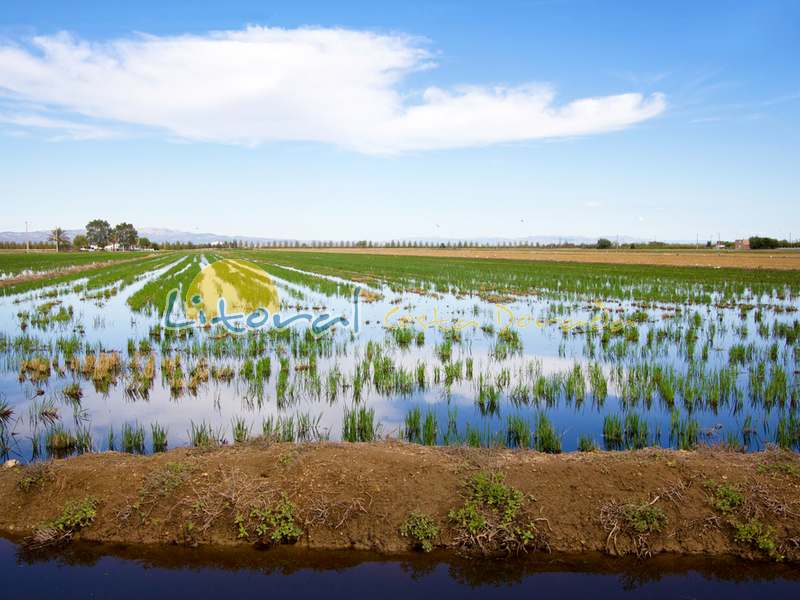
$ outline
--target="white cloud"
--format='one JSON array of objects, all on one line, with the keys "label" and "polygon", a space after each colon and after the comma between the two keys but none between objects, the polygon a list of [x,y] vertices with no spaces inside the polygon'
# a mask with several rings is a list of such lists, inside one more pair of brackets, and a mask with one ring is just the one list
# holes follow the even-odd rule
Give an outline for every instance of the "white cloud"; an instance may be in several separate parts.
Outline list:
[{"label": "white cloud", "polygon": [[[422,41],[404,35],[388,35],[342,29],[303,28],[290,30],[249,26],[246,30],[166,37],[143,35],[101,43],[84,42],[65,33],[32,38],[29,45],[0,45],[0,95],[19,108],[33,104],[47,107],[37,118],[65,125],[64,111],[98,123],[96,133],[107,132],[107,123],[141,126],[187,140],[252,145],[273,141],[312,141],[333,144],[372,154],[471,146],[598,133],[624,128],[660,114],[666,106],[663,96],[634,93],[579,99],[561,106],[554,105],[554,90],[548,86],[428,88],[419,95],[410,94],[401,86],[410,73],[435,66]],[[91,137],[85,127],[95,126],[83,122],[60,128],[77,136]]]},{"label": "white cloud", "polygon": [[118,135],[114,130],[95,125],[60,119],[56,119],[38,114],[12,114],[0,114],[0,124],[10,125],[25,129],[45,130],[53,133],[51,139],[56,141],[64,139],[87,140],[107,139]]}]

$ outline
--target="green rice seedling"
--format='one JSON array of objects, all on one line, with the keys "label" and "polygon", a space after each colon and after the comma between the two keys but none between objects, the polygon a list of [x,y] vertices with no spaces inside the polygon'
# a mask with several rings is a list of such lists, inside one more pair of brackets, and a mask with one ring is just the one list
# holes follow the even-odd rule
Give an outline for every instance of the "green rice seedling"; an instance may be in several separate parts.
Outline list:
[{"label": "green rice seedling", "polygon": [[589,376],[591,392],[594,401],[597,406],[601,407],[603,406],[608,393],[607,381],[601,367],[598,363],[592,363],[589,368]]},{"label": "green rice seedling", "polygon": [[325,385],[325,395],[326,401],[330,404],[335,403],[337,397],[344,386],[343,376],[337,365],[326,374]]},{"label": "green rice seedling", "polygon": [[497,413],[499,409],[500,395],[500,390],[494,385],[487,382],[484,378],[483,374],[479,375],[478,390],[478,396],[477,401],[481,414],[486,415],[492,415]]},{"label": "green rice seedling", "polygon": [[88,427],[80,426],[76,428],[75,436],[76,446],[75,451],[80,454],[92,452],[94,451],[94,443],[91,431]]},{"label": "green rice seedling", "polygon": [[113,425],[111,425],[108,432],[107,437],[107,450],[111,452],[115,451],[115,435]]},{"label": "green rice seedling", "polygon": [[416,346],[420,348],[424,346],[425,342],[425,335],[424,330],[421,330],[416,333],[415,340]]},{"label": "green rice seedling", "polygon": [[585,434],[580,434],[578,441],[578,450],[581,452],[592,452],[597,451],[598,448],[594,438]]},{"label": "green rice seedling", "polygon": [[294,416],[280,417],[275,418],[270,416],[262,421],[262,436],[267,439],[283,442],[295,442],[295,433]]},{"label": "green rice seedling", "polygon": [[745,447],[743,443],[736,432],[731,431],[727,432],[724,444],[725,449],[735,452],[745,452]]},{"label": "green rice seedling", "polygon": [[492,350],[492,354],[495,359],[499,361],[505,360],[509,357],[521,353],[522,349],[522,344],[518,332],[510,327],[506,327],[499,332],[497,336],[497,340]]},{"label": "green rice seedling", "polygon": [[626,445],[630,448],[639,449],[646,447],[648,443],[648,427],[646,422],[637,413],[630,413],[626,415],[625,422],[624,436]]},{"label": "green rice seedling", "polygon": [[518,381],[511,390],[508,395],[509,400],[515,405],[527,405],[531,399],[531,391],[524,381]]},{"label": "green rice seedling", "polygon": [[[389,329],[397,345],[401,348],[407,348],[415,338],[415,333],[413,328],[406,326],[396,326]],[[424,333],[423,335],[423,345],[424,343]]]},{"label": "green rice seedling", "polygon": [[468,447],[478,448],[482,446],[482,439],[480,431],[476,428],[472,427],[469,421],[466,425],[466,443]]},{"label": "green rice seedling", "polygon": [[166,451],[168,445],[167,434],[167,430],[156,422],[156,423],[151,424],[151,431],[152,449],[153,453],[158,453]]},{"label": "green rice seedling", "polygon": [[550,420],[542,411],[537,416],[535,424],[534,443],[534,449],[540,452],[551,453],[556,454],[561,452],[561,440]]},{"label": "green rice seedling", "polygon": [[444,382],[446,387],[450,387],[453,383],[462,379],[463,375],[463,367],[462,362],[460,360],[447,363],[444,366]]},{"label": "green rice seedling", "polygon": [[196,425],[194,421],[190,421],[190,428],[188,435],[191,446],[203,448],[220,445],[221,435],[213,430],[212,426],[204,421]]},{"label": "green rice seedling", "polygon": [[243,417],[235,417],[232,421],[232,436],[235,443],[243,443],[249,440],[251,428]]},{"label": "green rice seedling", "polygon": [[448,415],[447,428],[443,438],[443,445],[450,445],[459,441],[459,437],[457,419],[457,406],[449,407],[448,405]]},{"label": "green rice seedling", "polygon": [[311,417],[311,415],[307,413],[302,413],[297,416],[296,433],[296,440],[299,442],[309,442],[320,439],[324,439],[325,436],[320,431],[319,425],[323,414],[319,414],[316,418]]},{"label": "green rice seedling", "polygon": [[670,435],[670,441],[678,448],[682,450],[691,450],[697,447],[699,436],[699,423],[693,418],[682,419],[678,410],[673,410],[671,414]]},{"label": "green rice seedling", "polygon": [[403,430],[403,437],[408,441],[414,443],[422,443],[422,422],[421,411],[419,407],[414,407],[408,411],[405,418],[405,422]]},{"label": "green rice seedling", "polygon": [[586,391],[585,388],[585,381],[582,368],[580,364],[576,362],[565,381],[565,393],[567,400],[574,401],[579,404],[584,400]]},{"label": "green rice seedling", "polygon": [[607,415],[604,417],[603,428],[603,439],[606,450],[617,450],[622,449],[624,443],[623,426],[619,416],[615,415]]},{"label": "green rice seedling", "polygon": [[427,386],[426,385],[426,366],[424,362],[420,361],[417,365],[415,371],[417,388],[420,390],[425,390]]},{"label": "green rice seedling", "polygon": [[45,434],[45,448],[51,456],[60,457],[66,456],[76,450],[78,443],[76,438],[73,433],[67,430],[60,424],[55,424],[48,429]]},{"label": "green rice seedling", "polygon": [[453,343],[450,339],[446,339],[441,343],[436,345],[435,351],[441,362],[445,363],[451,360],[452,354]]},{"label": "green rice seedling", "polygon": [[436,444],[438,433],[438,424],[436,414],[432,409],[426,412],[424,423],[422,427],[422,441],[424,445],[432,446]]},{"label": "green rice seedling", "polygon": [[145,454],[145,428],[137,423],[133,424],[124,423],[122,427],[121,438],[121,448],[123,452],[141,454]]},{"label": "green rice seedling", "polygon": [[785,415],[778,420],[775,437],[775,442],[778,447],[785,449],[800,449],[800,416],[793,413],[787,416]]},{"label": "green rice seedling", "polygon": [[376,440],[378,436],[378,425],[374,423],[374,418],[375,412],[373,408],[368,409],[362,406],[351,409],[345,407],[344,411],[343,428],[342,436],[345,441],[352,442],[370,442]]},{"label": "green rice seedling", "polygon": [[742,344],[734,344],[729,349],[729,361],[732,365],[736,364],[741,365],[746,362],[746,347]]},{"label": "green rice seedling", "polygon": [[529,448],[531,444],[531,429],[529,423],[522,417],[518,415],[509,415],[507,418],[506,433],[506,445],[511,448]]}]

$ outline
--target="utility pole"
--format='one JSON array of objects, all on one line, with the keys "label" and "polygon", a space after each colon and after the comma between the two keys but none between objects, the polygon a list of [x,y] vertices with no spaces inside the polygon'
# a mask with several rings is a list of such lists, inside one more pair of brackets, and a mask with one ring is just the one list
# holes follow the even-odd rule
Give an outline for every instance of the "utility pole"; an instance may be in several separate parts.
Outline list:
[{"label": "utility pole", "polygon": [[26,219],[25,223],[26,227],[26,253],[29,253],[30,251],[29,243],[28,226],[28,222]]}]

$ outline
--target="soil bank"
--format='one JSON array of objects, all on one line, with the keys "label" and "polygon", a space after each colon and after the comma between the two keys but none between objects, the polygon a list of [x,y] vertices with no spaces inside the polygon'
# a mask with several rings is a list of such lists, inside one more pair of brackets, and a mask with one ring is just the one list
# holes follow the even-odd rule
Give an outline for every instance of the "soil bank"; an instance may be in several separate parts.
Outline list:
[{"label": "soil bank", "polygon": [[281,527],[297,528],[296,546],[312,549],[354,549],[385,553],[406,552],[414,546],[414,538],[399,533],[411,513],[424,514],[437,529],[432,545],[462,553],[493,551],[492,539],[478,545],[464,545],[465,531],[453,518],[453,513],[476,499],[469,483],[480,473],[519,491],[519,521],[535,529],[537,543],[516,549],[526,552],[595,553],[648,557],[661,553],[714,556],[730,555],[759,560],[800,561],[800,458],[796,453],[772,451],[745,454],[710,448],[690,452],[658,449],[550,455],[524,450],[429,447],[392,441],[363,444],[341,443],[285,444],[260,441],[209,449],[182,448],[144,457],[106,451],[34,465],[0,469],[0,534],[18,540],[59,519],[69,503],[91,498],[97,511],[92,523],[75,534],[83,540],[131,544],[258,545]]}]

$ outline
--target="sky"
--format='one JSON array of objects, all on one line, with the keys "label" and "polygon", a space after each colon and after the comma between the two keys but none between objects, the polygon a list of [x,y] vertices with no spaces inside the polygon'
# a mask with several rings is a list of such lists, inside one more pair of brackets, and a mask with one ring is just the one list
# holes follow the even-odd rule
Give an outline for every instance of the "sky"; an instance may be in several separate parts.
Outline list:
[{"label": "sky", "polygon": [[658,240],[731,239],[753,235],[800,238],[800,1],[659,2],[580,0],[538,0],[498,2],[210,2],[2,1],[0,20],[0,230],[79,228],[93,218],[196,232],[299,239],[368,239],[623,235]]}]

